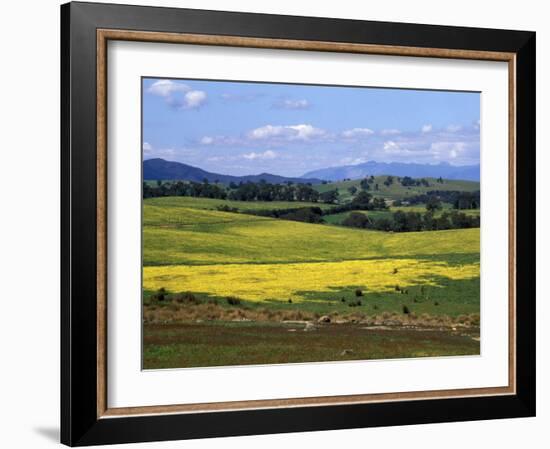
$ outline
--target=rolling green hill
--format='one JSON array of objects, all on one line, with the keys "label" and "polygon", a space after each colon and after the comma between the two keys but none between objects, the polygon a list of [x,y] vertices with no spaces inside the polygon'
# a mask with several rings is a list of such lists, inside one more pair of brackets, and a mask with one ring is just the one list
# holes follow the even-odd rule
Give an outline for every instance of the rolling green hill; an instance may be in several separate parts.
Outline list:
[{"label": "rolling green hill", "polygon": [[458,255],[469,255],[479,253],[479,229],[468,229],[411,233],[390,233],[304,223],[239,214],[182,207],[176,202],[165,201],[162,206],[158,205],[160,198],[143,201],[144,228],[143,232],[144,248],[143,260],[145,265],[167,265],[182,264],[203,265],[211,263],[276,263],[338,261],[393,257],[405,257],[452,258]]},{"label": "rolling green hill", "polygon": [[[370,186],[368,192],[374,196],[381,197],[392,200],[398,199],[405,200],[409,197],[417,195],[424,194],[428,191],[433,190],[456,191],[472,192],[480,190],[480,183],[472,181],[446,180],[442,183],[438,183],[435,178],[426,178],[430,187],[422,186],[414,186],[406,187],[401,184],[395,176],[394,181],[390,186],[383,185],[388,176],[375,176],[374,181]],[[342,201],[351,200],[352,196],[348,189],[353,186],[360,190],[360,180],[350,180],[317,185],[314,187],[320,192],[324,192],[329,190],[338,189]],[[378,190],[375,190],[375,184],[378,184]]]}]

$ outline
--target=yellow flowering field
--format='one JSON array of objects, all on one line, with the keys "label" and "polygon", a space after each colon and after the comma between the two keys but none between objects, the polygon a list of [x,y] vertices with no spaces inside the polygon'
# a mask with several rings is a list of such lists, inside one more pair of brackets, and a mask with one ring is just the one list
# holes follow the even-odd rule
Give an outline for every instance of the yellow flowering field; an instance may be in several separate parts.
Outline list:
[{"label": "yellow flowering field", "polygon": [[396,284],[403,288],[415,285],[438,286],[437,279],[442,277],[453,280],[465,280],[479,277],[479,262],[461,265],[427,260],[390,258],[371,260],[352,260],[337,262],[270,264],[224,264],[200,266],[191,266],[179,265],[156,267],[152,266],[144,267],[144,290],[154,290],[164,288],[172,292],[189,291],[217,296],[235,296],[244,300],[259,301],[270,299],[303,301],[305,292],[327,292],[351,286],[364,289],[368,292],[388,292],[394,290]]}]

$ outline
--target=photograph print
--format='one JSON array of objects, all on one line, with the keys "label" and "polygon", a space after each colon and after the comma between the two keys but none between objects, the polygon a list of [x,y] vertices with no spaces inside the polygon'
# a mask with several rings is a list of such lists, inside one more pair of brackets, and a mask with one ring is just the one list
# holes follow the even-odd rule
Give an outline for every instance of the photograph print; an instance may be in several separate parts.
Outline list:
[{"label": "photograph print", "polygon": [[142,368],[155,369],[480,355],[480,92],[471,92],[213,80],[142,78],[142,150],[143,154],[142,219]]}]

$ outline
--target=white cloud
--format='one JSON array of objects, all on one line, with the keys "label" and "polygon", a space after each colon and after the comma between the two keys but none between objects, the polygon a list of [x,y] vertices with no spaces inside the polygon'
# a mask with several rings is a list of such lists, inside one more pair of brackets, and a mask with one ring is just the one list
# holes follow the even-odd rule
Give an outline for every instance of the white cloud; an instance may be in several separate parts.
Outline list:
[{"label": "white cloud", "polygon": [[209,145],[213,143],[214,143],[214,138],[209,136],[205,136],[200,139],[200,143],[204,145]]},{"label": "white cloud", "polygon": [[424,124],[421,129],[422,133],[427,133],[431,132],[433,128],[431,124]]},{"label": "white cloud", "polygon": [[207,96],[206,92],[198,90],[194,90],[186,84],[169,80],[158,80],[151,85],[147,90],[148,93],[159,96],[165,99],[166,103],[171,106],[178,109],[197,109],[205,103]]},{"label": "white cloud", "polygon": [[143,147],[142,145],[143,151],[144,153],[148,153],[152,151],[153,149],[152,145],[147,142],[143,142]]},{"label": "white cloud", "polygon": [[477,152],[478,154],[477,146],[467,142],[461,141],[439,141],[431,144],[430,149],[437,158],[454,160],[464,158],[469,159],[473,157],[474,160]]},{"label": "white cloud", "polygon": [[400,145],[393,141],[386,141],[388,142],[384,142],[383,147],[384,151],[387,152],[398,152],[400,149]]},{"label": "white cloud", "polygon": [[374,134],[374,131],[368,128],[354,128],[352,129],[344,130],[341,135],[345,138],[352,138],[363,137]]},{"label": "white cloud", "polygon": [[271,138],[290,141],[295,140],[301,140],[305,141],[314,138],[323,136],[327,133],[325,131],[308,124],[301,124],[297,125],[289,125],[285,126],[275,125],[266,125],[252,130],[247,133],[247,138],[254,140],[263,140]]},{"label": "white cloud", "polygon": [[146,151],[144,149],[144,156],[148,158],[160,158],[173,160],[172,159],[176,156],[180,153],[173,148],[167,148],[159,149],[151,148],[150,150]]},{"label": "white cloud", "polygon": [[274,159],[277,157],[277,153],[273,151],[269,150],[266,151],[262,153],[250,152],[252,153],[243,154],[242,157],[249,160],[262,159]]},{"label": "white cloud", "polygon": [[289,126],[289,128],[293,130],[297,133],[296,138],[303,140],[307,140],[311,138],[325,135],[326,133],[323,129],[316,128],[311,125],[305,124],[301,124],[299,125]]},{"label": "white cloud", "polygon": [[414,142],[408,142],[400,143],[393,141],[387,141],[383,143],[383,150],[384,156],[399,157],[409,157],[411,162],[417,162],[421,160],[429,159],[433,158],[436,153],[433,149],[414,145]]},{"label": "white cloud", "polygon": [[384,129],[380,131],[381,136],[382,135],[396,135],[401,134],[401,131],[397,129]]},{"label": "white cloud", "polygon": [[263,139],[271,137],[279,136],[284,133],[287,127],[270,125],[266,125],[252,130],[248,133],[248,137],[252,139]]},{"label": "white cloud", "polygon": [[284,99],[273,104],[273,106],[277,108],[293,110],[302,109],[307,109],[311,106],[307,99]]},{"label": "white cloud", "polygon": [[160,96],[164,97],[168,97],[177,92],[184,93],[190,91],[191,89],[189,86],[183,83],[176,82],[169,80],[158,80],[151,85],[147,90],[149,93]]},{"label": "white cloud", "polygon": [[451,124],[446,127],[446,129],[447,131],[452,133],[460,131],[462,128],[462,126],[460,125],[455,124]]},{"label": "white cloud", "polygon": [[197,90],[193,90],[188,92],[184,95],[184,107],[191,109],[200,107],[206,100],[207,96],[205,92]]}]

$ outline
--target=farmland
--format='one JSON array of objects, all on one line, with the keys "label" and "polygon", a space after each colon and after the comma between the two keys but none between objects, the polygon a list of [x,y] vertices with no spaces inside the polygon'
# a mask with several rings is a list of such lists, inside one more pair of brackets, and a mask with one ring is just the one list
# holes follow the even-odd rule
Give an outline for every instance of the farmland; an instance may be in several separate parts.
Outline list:
[{"label": "farmland", "polygon": [[[144,199],[143,208],[144,368],[152,368],[379,358],[479,354],[479,228],[395,233],[335,226],[326,215],[326,224],[315,224],[251,215],[247,211],[318,207],[327,210],[331,205],[293,201],[241,201],[181,196]],[[296,349],[304,342],[298,336],[317,342],[314,350]],[[326,316],[331,324],[316,322]],[[335,188],[334,182],[317,188]],[[389,346],[388,341],[402,342]],[[476,190],[480,184],[470,182]],[[465,187],[452,185],[451,190]],[[315,331],[303,332],[308,326]],[[388,211],[368,211],[382,214]]]}]

